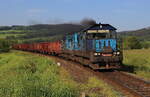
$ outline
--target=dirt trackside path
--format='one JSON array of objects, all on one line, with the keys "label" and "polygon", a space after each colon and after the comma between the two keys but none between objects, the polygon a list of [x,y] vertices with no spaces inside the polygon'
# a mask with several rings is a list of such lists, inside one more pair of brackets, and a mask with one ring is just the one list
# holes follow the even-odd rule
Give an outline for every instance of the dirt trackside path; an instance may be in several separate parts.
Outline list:
[{"label": "dirt trackside path", "polygon": [[[75,63],[71,61],[67,61],[60,58],[50,56],[50,59],[52,59],[56,61],[58,65],[59,65],[67,70],[75,81],[81,84],[87,84],[90,78],[95,77],[100,80],[103,80],[101,79],[94,74],[96,73],[92,72],[91,73],[91,69],[87,67],[85,67],[77,63]],[[120,89],[116,89],[116,88],[115,86],[112,90],[112,92],[117,91],[119,92],[117,93],[120,93],[118,97],[124,97],[123,95],[127,95],[125,97],[133,97],[128,95],[131,95],[129,94],[122,94],[125,92],[121,93],[123,92],[118,90]],[[92,92],[96,92],[102,90],[99,88],[95,88],[91,89],[90,88],[90,92],[92,90]],[[109,88],[113,86],[111,86],[107,85],[105,86]],[[104,88],[103,86],[102,84],[102,88]],[[104,83],[106,84],[104,81],[103,85]],[[110,97],[112,97],[111,95]]]},{"label": "dirt trackside path", "polygon": [[56,59],[57,64],[61,63],[60,64],[60,66],[62,66],[72,75],[73,79],[79,83],[86,83],[90,77],[96,76],[94,74],[82,68],[77,65],[73,64],[75,63],[64,61],[66,60],[62,60]]},{"label": "dirt trackside path", "polygon": [[[85,67],[77,63],[70,61],[65,60],[58,57],[53,56],[43,55],[39,54],[39,55],[44,57],[48,57],[52,60],[54,60],[57,64],[58,65],[61,67],[62,67],[70,74],[74,81],[77,81],[75,82],[79,83],[79,89],[83,88],[82,89],[82,91],[89,95],[90,95],[89,97],[134,97],[132,96],[128,96],[131,94],[127,94],[122,91],[116,87],[113,87],[110,83],[104,82],[106,81],[102,79],[104,78],[99,76],[96,74],[100,72],[96,72],[87,67]],[[94,96],[96,93],[96,95],[98,95],[99,96]],[[91,95],[91,94],[95,94],[94,95],[92,96]],[[127,96],[122,96],[125,95]]]}]

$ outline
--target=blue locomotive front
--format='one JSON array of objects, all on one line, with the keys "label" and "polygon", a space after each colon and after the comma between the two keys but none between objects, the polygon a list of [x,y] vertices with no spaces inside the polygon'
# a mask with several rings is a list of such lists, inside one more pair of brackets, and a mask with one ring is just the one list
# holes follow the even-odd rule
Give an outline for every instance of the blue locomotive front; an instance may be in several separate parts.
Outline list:
[{"label": "blue locomotive front", "polygon": [[121,64],[123,59],[122,54],[121,45],[117,38],[116,28],[108,24],[96,24],[92,26],[87,28],[80,32],[76,32],[68,35],[65,37],[63,56],[67,57],[73,60],[89,66],[94,69],[106,69],[115,68],[119,68]]}]

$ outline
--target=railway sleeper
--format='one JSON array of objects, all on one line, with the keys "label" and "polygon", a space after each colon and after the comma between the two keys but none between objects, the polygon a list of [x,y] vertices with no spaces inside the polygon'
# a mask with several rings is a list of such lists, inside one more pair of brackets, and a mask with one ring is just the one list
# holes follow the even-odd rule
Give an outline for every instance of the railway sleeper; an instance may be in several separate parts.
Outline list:
[{"label": "railway sleeper", "polygon": [[143,92],[147,92],[150,93],[150,92],[149,88],[139,87],[139,86],[127,85],[129,87],[135,90],[136,91],[141,92],[139,91]]},{"label": "railway sleeper", "polygon": [[128,75],[124,73],[121,73],[121,75],[125,75],[123,76],[127,78],[131,80],[129,81],[132,81],[133,83],[133,81],[139,85],[141,84],[147,86],[149,86],[150,88],[150,83],[146,82],[141,79],[131,76],[133,75]]},{"label": "railway sleeper", "polygon": [[150,97],[149,95],[144,95],[144,97]]},{"label": "railway sleeper", "polygon": [[[138,91],[139,90],[143,90],[143,87],[136,86],[131,84],[125,83],[123,84],[128,87],[133,89],[134,90]],[[144,89],[144,91],[145,91],[145,90]]]},{"label": "railway sleeper", "polygon": [[[126,85],[129,87],[137,89],[145,89],[143,87],[145,86],[141,85],[139,87],[139,84],[132,82],[128,80],[119,80],[120,83],[127,82],[123,84]],[[117,78],[118,78],[118,77],[117,76]]]},{"label": "railway sleeper", "polygon": [[142,92],[138,93],[140,94],[144,97],[146,96],[150,97],[149,93],[145,92],[147,93]]},{"label": "railway sleeper", "polygon": [[144,85],[135,83],[135,81],[124,80],[120,80],[123,82],[127,82],[125,83],[127,84],[140,87],[142,88],[145,87]]},{"label": "railway sleeper", "polygon": [[145,95],[149,95],[150,96],[149,92],[145,91],[141,91],[141,94]]}]

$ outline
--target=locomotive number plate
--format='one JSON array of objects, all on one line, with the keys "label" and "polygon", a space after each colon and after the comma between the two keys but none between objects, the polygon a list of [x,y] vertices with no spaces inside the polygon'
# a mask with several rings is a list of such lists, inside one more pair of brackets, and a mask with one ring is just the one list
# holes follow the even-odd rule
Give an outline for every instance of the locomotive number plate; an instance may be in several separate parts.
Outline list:
[{"label": "locomotive number plate", "polygon": [[112,54],[102,54],[102,56],[112,56]]}]

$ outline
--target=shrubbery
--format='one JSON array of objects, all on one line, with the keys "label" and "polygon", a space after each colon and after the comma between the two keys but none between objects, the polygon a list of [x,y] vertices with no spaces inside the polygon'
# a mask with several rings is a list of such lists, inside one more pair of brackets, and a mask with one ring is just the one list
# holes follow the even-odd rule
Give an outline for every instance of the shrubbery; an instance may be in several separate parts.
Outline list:
[{"label": "shrubbery", "polygon": [[10,44],[9,41],[2,39],[0,39],[0,52],[8,52],[10,48]]},{"label": "shrubbery", "polygon": [[150,42],[148,41],[144,41],[140,44],[143,46],[141,47],[146,49],[150,48]]},{"label": "shrubbery", "polygon": [[0,39],[0,54],[2,52],[6,52],[10,51],[12,45],[17,43],[17,40],[12,40]]},{"label": "shrubbery", "polygon": [[123,45],[124,49],[141,49],[142,47],[141,43],[140,42],[137,38],[138,37],[129,36],[131,37],[128,37],[124,38]]},{"label": "shrubbery", "polygon": [[140,49],[145,48],[146,49],[150,48],[150,42],[148,41],[140,41],[139,38],[138,38],[134,36],[130,36],[123,38],[123,48],[126,49]]}]

